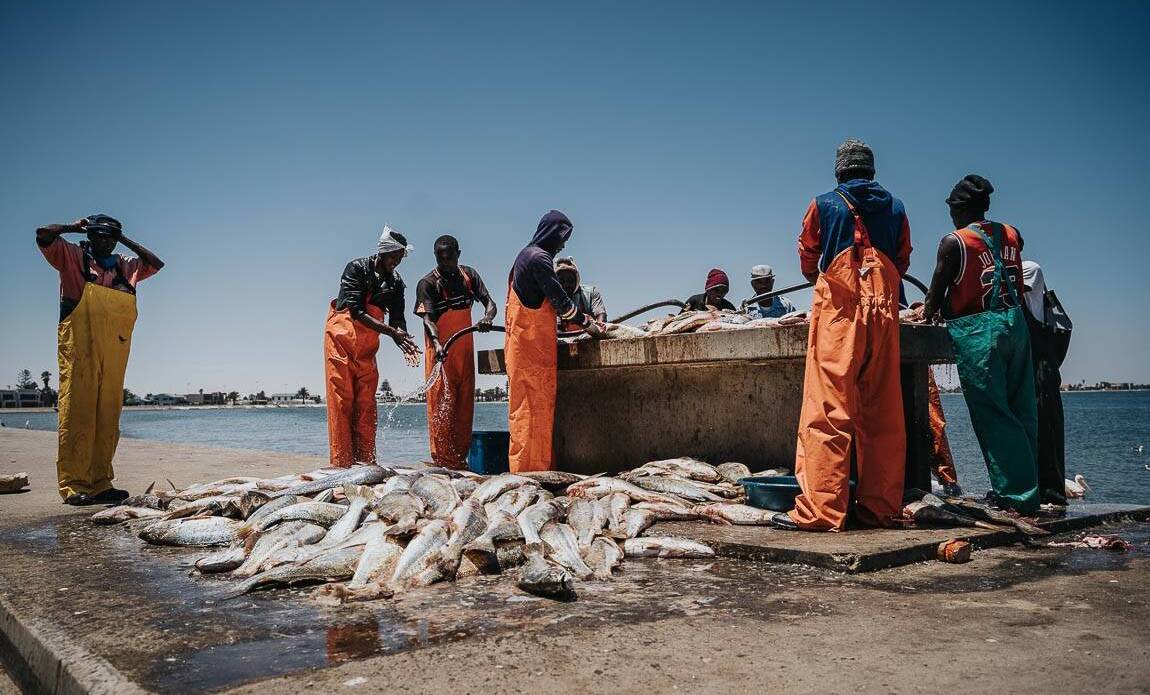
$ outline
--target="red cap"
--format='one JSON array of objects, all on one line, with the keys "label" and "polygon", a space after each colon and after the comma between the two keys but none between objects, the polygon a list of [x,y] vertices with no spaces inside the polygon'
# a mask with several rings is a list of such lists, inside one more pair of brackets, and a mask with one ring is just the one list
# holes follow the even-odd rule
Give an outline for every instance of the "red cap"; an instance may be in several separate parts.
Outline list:
[{"label": "red cap", "polygon": [[722,269],[714,268],[709,271],[704,291],[708,291],[719,286],[729,287],[730,285],[728,276]]}]

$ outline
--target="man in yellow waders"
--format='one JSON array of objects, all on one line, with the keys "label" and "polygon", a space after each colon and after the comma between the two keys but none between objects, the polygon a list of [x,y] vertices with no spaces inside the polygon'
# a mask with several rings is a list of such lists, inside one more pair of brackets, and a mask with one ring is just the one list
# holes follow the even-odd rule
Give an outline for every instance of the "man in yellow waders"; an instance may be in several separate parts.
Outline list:
[{"label": "man in yellow waders", "polygon": [[[115,504],[127,498],[129,493],[111,486],[114,475],[112,464],[119,438],[119,419],[122,408],[124,379],[137,312],[135,295],[138,282],[155,274],[165,265],[155,254],[123,235],[120,221],[105,215],[93,215],[70,224],[41,226],[36,233],[37,245],[48,262],[60,273],[60,321],[58,329],[58,353],[60,381],[57,467],[60,493],[66,505]],[[119,242],[140,256],[132,259],[113,252]],[[61,237],[67,233],[86,234],[88,239],[75,245]]]}]

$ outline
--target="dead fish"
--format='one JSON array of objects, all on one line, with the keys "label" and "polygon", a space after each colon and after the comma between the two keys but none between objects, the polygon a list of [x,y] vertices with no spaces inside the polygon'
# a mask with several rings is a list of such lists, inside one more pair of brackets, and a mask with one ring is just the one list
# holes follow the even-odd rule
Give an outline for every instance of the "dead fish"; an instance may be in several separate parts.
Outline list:
[{"label": "dead fish", "polygon": [[249,550],[247,558],[234,572],[233,576],[246,577],[258,574],[272,555],[280,551],[318,543],[327,532],[324,527],[304,521],[289,521],[276,526],[261,534],[250,536],[245,541]]},{"label": "dead fish", "polygon": [[507,491],[491,502],[484,505],[489,516],[498,511],[504,511],[512,515],[516,516],[525,509],[536,501],[540,488],[534,485],[524,485]]},{"label": "dead fish", "polygon": [[331,503],[309,501],[299,503],[285,507],[260,518],[254,524],[250,522],[246,523],[241,531],[242,536],[248,535],[252,530],[263,531],[279,523],[286,521],[306,521],[320,525],[326,528],[330,527],[342,518],[349,507],[343,505]]},{"label": "dead fish", "polygon": [[197,546],[226,545],[239,539],[237,532],[240,527],[240,522],[222,517],[200,518],[156,521],[139,532],[139,537],[146,542],[154,545]]},{"label": "dead fish", "polygon": [[166,515],[166,511],[148,507],[122,506],[114,506],[95,513],[89,520],[98,525],[113,525],[136,519],[156,519]]},{"label": "dead fish", "polygon": [[773,477],[788,476],[792,474],[792,470],[784,467],[774,467],[752,473],[752,477]]},{"label": "dead fish", "polygon": [[239,507],[242,519],[246,520],[250,518],[256,511],[270,502],[271,498],[266,494],[257,490],[244,493],[241,497],[239,503]]},{"label": "dead fish", "polygon": [[496,499],[508,490],[525,485],[534,484],[533,479],[513,474],[503,474],[486,480],[471,494],[471,498],[482,504],[486,504]]},{"label": "dead fish", "polygon": [[702,461],[688,457],[676,458],[650,462],[644,466],[663,469],[675,473],[682,473],[693,479],[705,482],[714,483],[724,479],[715,467]]},{"label": "dead fish", "polygon": [[311,500],[315,502],[328,502],[326,503],[334,502],[336,497],[336,488],[329,488],[311,496]]},{"label": "dead fish", "polygon": [[632,507],[625,514],[623,529],[626,538],[635,538],[639,536],[657,521],[657,517],[654,511]]},{"label": "dead fish", "polygon": [[378,528],[374,528],[361,556],[348,586],[353,588],[372,583],[387,582],[393,575],[405,547],[400,540],[386,533],[386,526],[379,523]]},{"label": "dead fish", "polygon": [[692,508],[681,503],[658,503],[642,502],[634,505],[636,508],[649,510],[654,512],[658,520],[662,521],[667,520],[696,520],[702,518],[701,514]]},{"label": "dead fish", "polygon": [[320,527],[325,534],[318,542],[292,545],[278,549],[269,555],[259,567],[259,571],[265,571],[273,567],[288,564],[301,564],[309,561],[321,554],[337,548],[356,547],[362,547],[366,545],[373,528],[360,528],[344,541],[333,544],[325,543],[326,531]]},{"label": "dead fish", "polygon": [[459,477],[451,480],[451,484],[455,489],[461,499],[467,499],[478,487],[480,483],[475,479],[467,477]]},{"label": "dead fish", "polygon": [[1038,536],[1049,535],[1049,531],[1024,519],[967,498],[947,498],[943,503],[943,508],[956,514],[968,516],[972,518],[996,524],[1012,526],[1022,533],[1031,536]]},{"label": "dead fish", "polygon": [[667,537],[641,537],[625,540],[623,545],[624,556],[628,558],[706,558],[715,556],[714,550],[707,545],[694,541],[679,538]]},{"label": "dead fish", "polygon": [[717,504],[701,505],[694,507],[693,511],[714,522],[738,525],[770,525],[770,518],[776,513],[769,510],[761,509],[744,504],[728,503],[719,503]]},{"label": "dead fish", "polygon": [[[268,501],[252,511],[245,519],[246,525],[253,525],[261,519],[274,512],[279,510],[306,500],[302,500],[294,495],[285,495]],[[263,495],[263,493],[248,493],[253,494]]]},{"label": "dead fish", "polygon": [[695,502],[711,502],[722,501],[722,497],[706,491],[699,487],[681,479],[658,476],[647,476],[635,479],[634,484],[646,490],[672,495]]},{"label": "dead fish", "polygon": [[460,496],[447,479],[432,475],[424,475],[413,482],[410,493],[423,501],[425,505],[424,515],[433,518],[448,518],[461,501]]},{"label": "dead fish", "polygon": [[243,543],[237,543],[226,549],[203,557],[196,561],[194,566],[202,573],[215,573],[230,572],[240,567],[246,558],[245,547]]},{"label": "dead fish", "polygon": [[229,490],[245,486],[253,490],[260,479],[253,477],[233,477],[194,485],[174,493],[171,497],[187,500],[195,499],[201,497],[222,494],[226,494],[222,490]]},{"label": "dead fish", "polygon": [[474,500],[468,500],[459,506],[453,513],[449,523],[450,538],[441,551],[442,559],[441,567],[444,578],[450,579],[454,577],[459,565],[464,548],[485,533],[488,526],[488,519],[483,506]]},{"label": "dead fish", "polygon": [[281,491],[270,493],[273,498],[285,495],[308,496],[348,484],[361,485],[373,485],[384,481],[394,473],[389,469],[374,465],[362,465],[352,467],[323,477],[315,480],[304,482]]},{"label": "dead fish", "polygon": [[526,547],[522,540],[517,540],[513,541],[504,541],[496,543],[496,556],[498,564],[498,571],[501,573],[520,566],[525,563],[527,558]]},{"label": "dead fish", "polygon": [[563,511],[562,506],[555,501],[551,500],[534,504],[522,512],[517,518],[527,549],[533,551],[542,551],[542,541],[539,534],[540,529],[547,523],[559,517]]},{"label": "dead fish", "polygon": [[572,501],[567,512],[567,522],[575,532],[577,542],[580,552],[586,553],[589,549],[594,538],[602,529],[607,518],[597,501],[580,498]]},{"label": "dead fish", "polygon": [[377,496],[381,497],[394,492],[404,492],[409,491],[417,476],[409,475],[396,475],[391,478],[381,485],[376,485],[375,488]]},{"label": "dead fish", "polygon": [[397,523],[403,520],[409,519],[413,521],[423,514],[425,507],[423,500],[407,491],[395,491],[385,495],[374,503],[371,508],[381,520],[391,523]]},{"label": "dead fish", "polygon": [[303,563],[279,566],[258,574],[243,582],[235,589],[234,595],[242,595],[258,589],[280,585],[291,585],[329,581],[342,581],[351,577],[363,551],[363,546],[344,547],[340,546],[327,551]]},{"label": "dead fish", "polygon": [[132,496],[120,503],[121,506],[150,508],[157,510],[166,510],[171,499],[170,493],[162,493],[154,492],[155,481],[148,486],[143,494]]},{"label": "dead fish", "polygon": [[533,471],[515,474],[529,478],[542,487],[554,490],[561,490],[572,484],[583,480],[586,476],[568,472],[558,471]]},{"label": "dead fish", "polygon": [[630,508],[632,503],[630,497],[624,493],[613,493],[604,498],[599,498],[608,500],[608,518],[607,525],[609,530],[613,533],[622,533],[625,526],[625,517],[626,513]]},{"label": "dead fish", "polygon": [[623,558],[623,552],[615,541],[609,538],[602,536],[595,538],[587,555],[586,561],[592,569],[594,578],[600,580],[611,580],[614,568],[619,565]]},{"label": "dead fish", "polygon": [[524,591],[542,597],[563,600],[569,600],[574,598],[574,581],[572,575],[565,569],[546,560],[541,554],[532,553],[521,569],[517,586]]},{"label": "dead fish", "polygon": [[650,491],[628,482],[617,478],[607,477],[600,478],[590,478],[567,487],[568,495],[572,497],[592,497],[596,498],[618,492],[626,494],[634,501],[662,502],[674,504],[680,501],[667,495]]},{"label": "dead fish", "polygon": [[408,588],[412,583],[418,584],[426,575],[428,570],[437,570],[440,558],[440,552],[450,537],[448,522],[441,519],[436,519],[425,525],[406,547],[398,562],[389,584],[392,589],[398,591]]},{"label": "dead fish", "polygon": [[374,502],[374,491],[368,486],[348,484],[343,487],[343,492],[349,503],[344,514],[336,523],[331,526],[322,542],[326,546],[333,546],[347,539],[359,526],[368,504]]},{"label": "dead fish", "polygon": [[751,472],[748,466],[741,463],[733,462],[721,463],[715,467],[717,472],[728,482],[738,485],[740,479],[751,476]]},{"label": "dead fish", "polygon": [[574,530],[567,524],[550,521],[541,528],[539,535],[542,540],[547,551],[548,557],[570,571],[572,575],[581,580],[591,576],[593,572],[581,556]]},{"label": "dead fish", "polygon": [[917,525],[925,525],[949,527],[980,527],[1001,530],[1002,527],[953,513],[941,507],[934,506],[925,501],[921,500],[907,504],[903,508],[902,513],[904,517],[913,521]]},{"label": "dead fish", "polygon": [[216,495],[208,497],[204,497],[189,501],[181,500],[173,501],[169,506],[167,518],[172,519],[186,518],[206,514],[214,516],[224,516],[237,519],[241,518],[240,501],[243,495]]},{"label": "dead fish", "polygon": [[523,536],[517,518],[499,509],[493,516],[489,517],[487,528],[482,535],[465,545],[463,549],[463,557],[476,568],[478,573],[495,574],[499,572],[497,557],[497,542],[502,541],[522,540]]}]

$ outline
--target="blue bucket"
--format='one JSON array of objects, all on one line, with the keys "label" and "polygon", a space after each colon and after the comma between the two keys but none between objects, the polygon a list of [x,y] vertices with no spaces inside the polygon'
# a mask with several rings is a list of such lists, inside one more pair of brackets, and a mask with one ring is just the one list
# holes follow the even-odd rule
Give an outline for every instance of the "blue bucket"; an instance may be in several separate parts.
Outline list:
[{"label": "blue bucket", "polygon": [[490,475],[509,472],[508,454],[509,453],[510,435],[508,431],[474,431],[468,457],[468,466],[471,471],[479,474]]},{"label": "blue bucket", "polygon": [[[770,510],[784,512],[793,509],[795,505],[795,498],[800,494],[801,489],[795,476],[761,476],[743,478],[738,481],[744,488],[747,493],[747,505]],[[856,482],[849,480],[850,497],[853,502]]]}]

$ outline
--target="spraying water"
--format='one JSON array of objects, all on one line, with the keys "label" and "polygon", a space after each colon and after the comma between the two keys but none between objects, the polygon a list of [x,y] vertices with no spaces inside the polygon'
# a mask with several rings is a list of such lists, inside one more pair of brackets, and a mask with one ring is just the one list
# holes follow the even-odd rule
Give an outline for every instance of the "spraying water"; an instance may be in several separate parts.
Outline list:
[{"label": "spraying water", "polygon": [[396,412],[400,406],[414,401],[425,394],[438,380],[443,379],[446,386],[446,380],[442,362],[436,361],[425,383],[411,392],[399,397],[385,409],[385,416],[382,429],[386,430],[391,428]]}]

